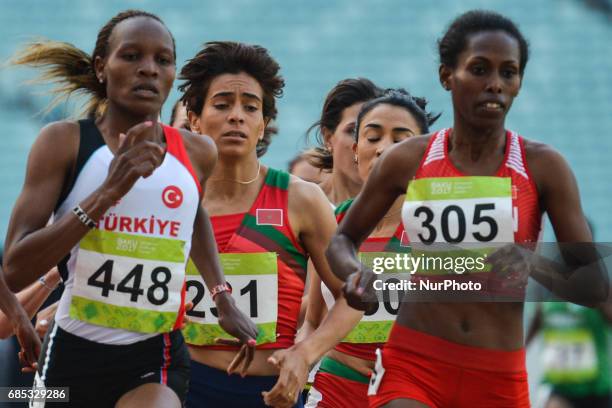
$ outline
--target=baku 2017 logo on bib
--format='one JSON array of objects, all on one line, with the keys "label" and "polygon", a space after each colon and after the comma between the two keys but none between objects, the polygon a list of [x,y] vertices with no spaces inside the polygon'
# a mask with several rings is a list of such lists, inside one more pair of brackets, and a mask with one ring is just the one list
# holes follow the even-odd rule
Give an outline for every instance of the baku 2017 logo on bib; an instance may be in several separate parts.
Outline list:
[{"label": "baku 2017 logo on bib", "polygon": [[163,190],[162,195],[162,200],[166,206],[172,209],[179,207],[183,201],[183,194],[179,187],[172,185],[170,185]]}]

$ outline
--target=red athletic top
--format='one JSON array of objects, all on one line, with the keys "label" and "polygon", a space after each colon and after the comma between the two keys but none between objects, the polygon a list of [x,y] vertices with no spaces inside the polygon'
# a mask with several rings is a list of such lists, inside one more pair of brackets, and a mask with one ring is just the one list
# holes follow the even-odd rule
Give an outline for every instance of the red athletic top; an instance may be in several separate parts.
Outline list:
[{"label": "red athletic top", "polygon": [[[527,165],[524,148],[524,141],[522,137],[511,131],[506,131],[506,143],[504,160],[495,174],[496,177],[510,177],[512,186],[512,196],[514,231],[514,238],[516,243],[537,242],[541,229],[542,214],[539,207],[537,189]],[[438,177],[463,177],[467,176],[453,165],[448,156],[448,141],[453,129],[443,129],[432,137],[414,179]]]},{"label": "red athletic top", "polygon": [[[293,345],[297,329],[297,323],[305,282],[307,258],[305,252],[294,236],[289,224],[288,209],[288,195],[289,173],[269,168],[262,188],[249,211],[245,214],[233,214],[211,218],[219,253],[241,253],[276,252],[278,269],[278,297],[277,342],[260,345],[257,349],[270,349],[287,348]],[[236,347],[212,345],[203,347],[219,350],[236,350]]]},{"label": "red athletic top", "polygon": [[[359,252],[407,252],[409,249],[409,243],[401,221],[392,237],[383,237],[367,238],[360,247]],[[372,361],[376,360],[375,352],[377,348],[382,348],[385,343],[353,343],[341,342],[335,348],[335,350],[361,359]],[[349,199],[338,206],[336,210],[336,218],[338,223],[341,222],[353,201],[353,199]]]},{"label": "red athletic top", "polygon": [[232,214],[216,216],[211,216],[210,218],[216,242],[218,248],[225,248],[236,231],[238,229],[244,218],[246,213],[239,213],[235,214]]}]

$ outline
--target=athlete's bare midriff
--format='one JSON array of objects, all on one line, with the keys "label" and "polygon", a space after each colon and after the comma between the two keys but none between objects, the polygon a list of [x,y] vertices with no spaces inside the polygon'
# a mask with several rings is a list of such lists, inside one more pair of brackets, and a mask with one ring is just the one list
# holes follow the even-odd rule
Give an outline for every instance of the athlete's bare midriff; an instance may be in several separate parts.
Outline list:
[{"label": "athlete's bare midriff", "polygon": [[[238,350],[212,350],[208,348],[189,345],[188,349],[192,360],[216,369],[226,371],[231,362],[237,354]],[[280,373],[275,366],[266,361],[276,350],[272,349],[270,350],[257,350],[254,354],[254,358],[247,371],[247,375],[252,376],[276,376]]]},{"label": "athlete's bare midriff", "polygon": [[469,346],[508,351],[521,349],[523,345],[523,303],[418,303],[404,302],[401,307],[396,322],[401,325],[448,341]]}]

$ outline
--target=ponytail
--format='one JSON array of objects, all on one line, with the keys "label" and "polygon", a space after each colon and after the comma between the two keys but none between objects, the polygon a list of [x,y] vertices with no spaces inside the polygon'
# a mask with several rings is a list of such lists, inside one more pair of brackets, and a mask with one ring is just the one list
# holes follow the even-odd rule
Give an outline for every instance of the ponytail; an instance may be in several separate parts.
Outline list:
[{"label": "ponytail", "polygon": [[89,117],[101,113],[106,99],[106,92],[104,84],[99,83],[94,70],[92,56],[68,43],[42,39],[28,44],[14,55],[9,64],[14,65],[26,66],[43,69],[41,75],[31,82],[38,83],[50,82],[56,85],[51,92],[55,97],[46,109],[50,110],[74,94],[86,95],[88,99],[84,111]]}]

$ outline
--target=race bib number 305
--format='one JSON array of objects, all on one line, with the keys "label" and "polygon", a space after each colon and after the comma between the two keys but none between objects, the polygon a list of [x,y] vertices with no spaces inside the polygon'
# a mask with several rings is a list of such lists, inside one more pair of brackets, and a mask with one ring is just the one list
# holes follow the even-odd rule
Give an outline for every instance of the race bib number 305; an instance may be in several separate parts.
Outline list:
[{"label": "race bib number 305", "polygon": [[[245,313],[258,326],[259,332],[257,339],[258,344],[276,342],[276,329],[278,302],[277,256],[274,251],[265,253],[224,253],[219,255],[226,281],[233,291],[232,295],[239,309]],[[190,321],[183,331],[184,337],[188,343],[198,345],[213,345],[216,338],[232,338],[218,325],[218,312],[203,279],[190,259],[187,266],[187,289],[186,302],[193,302],[193,309],[187,313]]]},{"label": "race bib number 305", "polygon": [[481,242],[485,243],[496,242],[509,243],[514,241],[514,228],[512,220],[511,179],[498,177],[447,177],[445,178],[425,178],[412,181],[408,188],[403,209],[403,218],[411,222],[405,222],[406,228],[411,240],[429,244],[436,242],[450,243],[473,242]]},{"label": "race bib number 305", "polygon": [[172,331],[181,303],[181,295],[184,279],[184,241],[171,239],[139,236],[93,229],[81,241],[77,256],[75,280],[70,311],[70,317],[96,325],[145,333],[160,333]]},{"label": "race bib number 305", "polygon": [[[472,176],[464,177],[424,178],[410,181],[402,211],[402,218],[413,247],[414,252],[429,255],[445,251],[444,256],[464,257],[470,254],[457,251],[458,247],[475,251],[474,257],[483,256],[502,245],[514,242],[515,223],[513,218],[511,177],[497,177]],[[445,273],[428,267],[417,272],[430,274]],[[452,244],[451,248],[440,244]],[[434,243],[439,245],[429,246]]]}]

